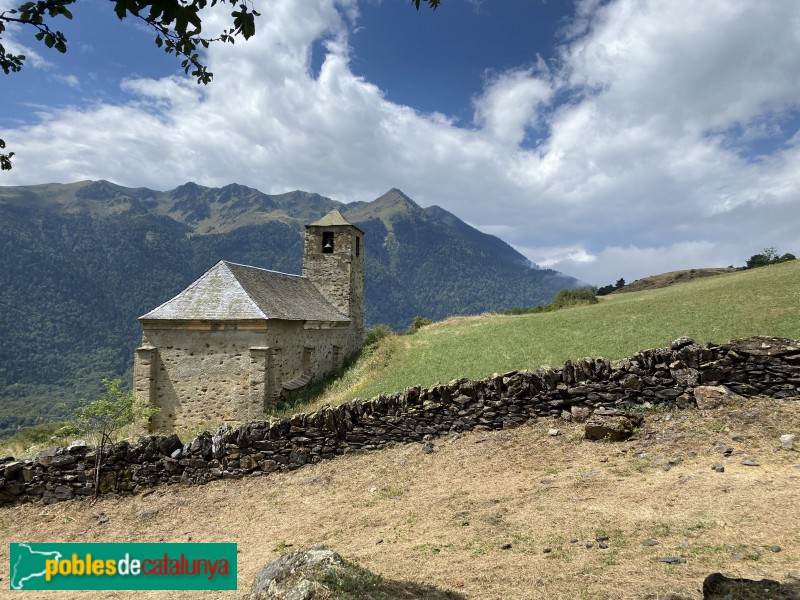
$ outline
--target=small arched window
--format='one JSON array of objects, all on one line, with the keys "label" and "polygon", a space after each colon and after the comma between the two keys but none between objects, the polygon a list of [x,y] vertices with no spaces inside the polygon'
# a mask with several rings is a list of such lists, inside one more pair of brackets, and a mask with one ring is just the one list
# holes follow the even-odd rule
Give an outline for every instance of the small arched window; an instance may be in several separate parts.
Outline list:
[{"label": "small arched window", "polygon": [[360,237],[356,237],[356,242],[355,253],[357,257],[360,256]]},{"label": "small arched window", "polygon": [[333,253],[334,249],[334,232],[323,232],[322,237],[322,253]]}]

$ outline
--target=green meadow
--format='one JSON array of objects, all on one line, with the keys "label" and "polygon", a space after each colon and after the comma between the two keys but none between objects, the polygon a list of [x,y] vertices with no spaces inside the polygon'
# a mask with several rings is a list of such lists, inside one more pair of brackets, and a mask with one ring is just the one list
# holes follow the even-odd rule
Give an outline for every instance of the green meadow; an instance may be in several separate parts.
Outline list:
[{"label": "green meadow", "polygon": [[454,318],[424,327],[414,334],[389,336],[364,353],[340,378],[326,384],[323,394],[315,399],[314,405],[338,403],[354,397],[367,398],[417,385],[426,386],[465,377],[476,379],[514,370],[531,370],[544,366],[560,367],[567,359],[573,360],[586,356],[616,359],[628,356],[642,349],[665,346],[677,337],[688,336],[701,344],[757,335],[800,338],[800,260],[787,263],[696,280],[665,288],[604,296],[599,303],[551,312],[513,316],[488,314],[477,317]]}]

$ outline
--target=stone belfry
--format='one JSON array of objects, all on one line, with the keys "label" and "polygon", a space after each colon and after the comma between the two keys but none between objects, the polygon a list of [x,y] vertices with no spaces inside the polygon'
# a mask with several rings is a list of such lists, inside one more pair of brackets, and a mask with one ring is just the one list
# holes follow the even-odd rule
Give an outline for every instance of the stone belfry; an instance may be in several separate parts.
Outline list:
[{"label": "stone belfry", "polygon": [[303,273],[338,310],[352,320],[345,355],[349,355],[361,348],[364,333],[364,232],[347,221],[338,210],[333,210],[321,219],[306,226],[304,244]]}]

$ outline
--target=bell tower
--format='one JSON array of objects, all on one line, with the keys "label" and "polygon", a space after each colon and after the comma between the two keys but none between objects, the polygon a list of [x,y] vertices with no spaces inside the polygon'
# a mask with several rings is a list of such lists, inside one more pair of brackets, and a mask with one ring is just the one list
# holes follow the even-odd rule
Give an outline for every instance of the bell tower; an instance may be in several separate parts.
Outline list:
[{"label": "bell tower", "polygon": [[306,226],[304,242],[303,275],[308,278],[337,309],[351,319],[351,324],[346,351],[347,355],[361,348],[364,334],[364,232],[347,221],[338,210],[333,210],[321,219]]}]

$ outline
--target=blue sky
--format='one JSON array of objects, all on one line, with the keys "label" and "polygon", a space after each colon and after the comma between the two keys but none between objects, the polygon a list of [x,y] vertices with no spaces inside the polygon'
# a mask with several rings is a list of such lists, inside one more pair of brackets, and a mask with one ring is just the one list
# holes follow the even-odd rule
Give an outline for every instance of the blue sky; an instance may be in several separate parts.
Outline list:
[{"label": "blue sky", "polygon": [[[248,42],[212,47],[205,58],[216,78],[204,87],[184,76],[177,61],[154,47],[152,33],[134,20],[119,21],[105,0],[79,0],[73,22],[61,21],[71,47],[64,57],[36,43],[28,31],[11,28],[3,39],[31,56],[23,72],[0,77],[0,135],[16,153],[14,170],[0,174],[0,186],[105,179],[124,185],[168,189],[190,180],[206,185],[245,184],[271,194],[302,188],[346,202],[372,199],[397,186],[422,205],[438,204],[484,231],[501,236],[533,261],[599,285],[675,269],[740,264],[767,245],[800,254],[800,29],[800,4],[794,0],[707,0],[699,4],[690,0],[444,0],[438,11],[416,10],[404,0],[259,0],[258,34]],[[205,23],[210,32],[224,26],[219,13],[210,13]],[[1,11],[15,2],[0,0]]]}]

